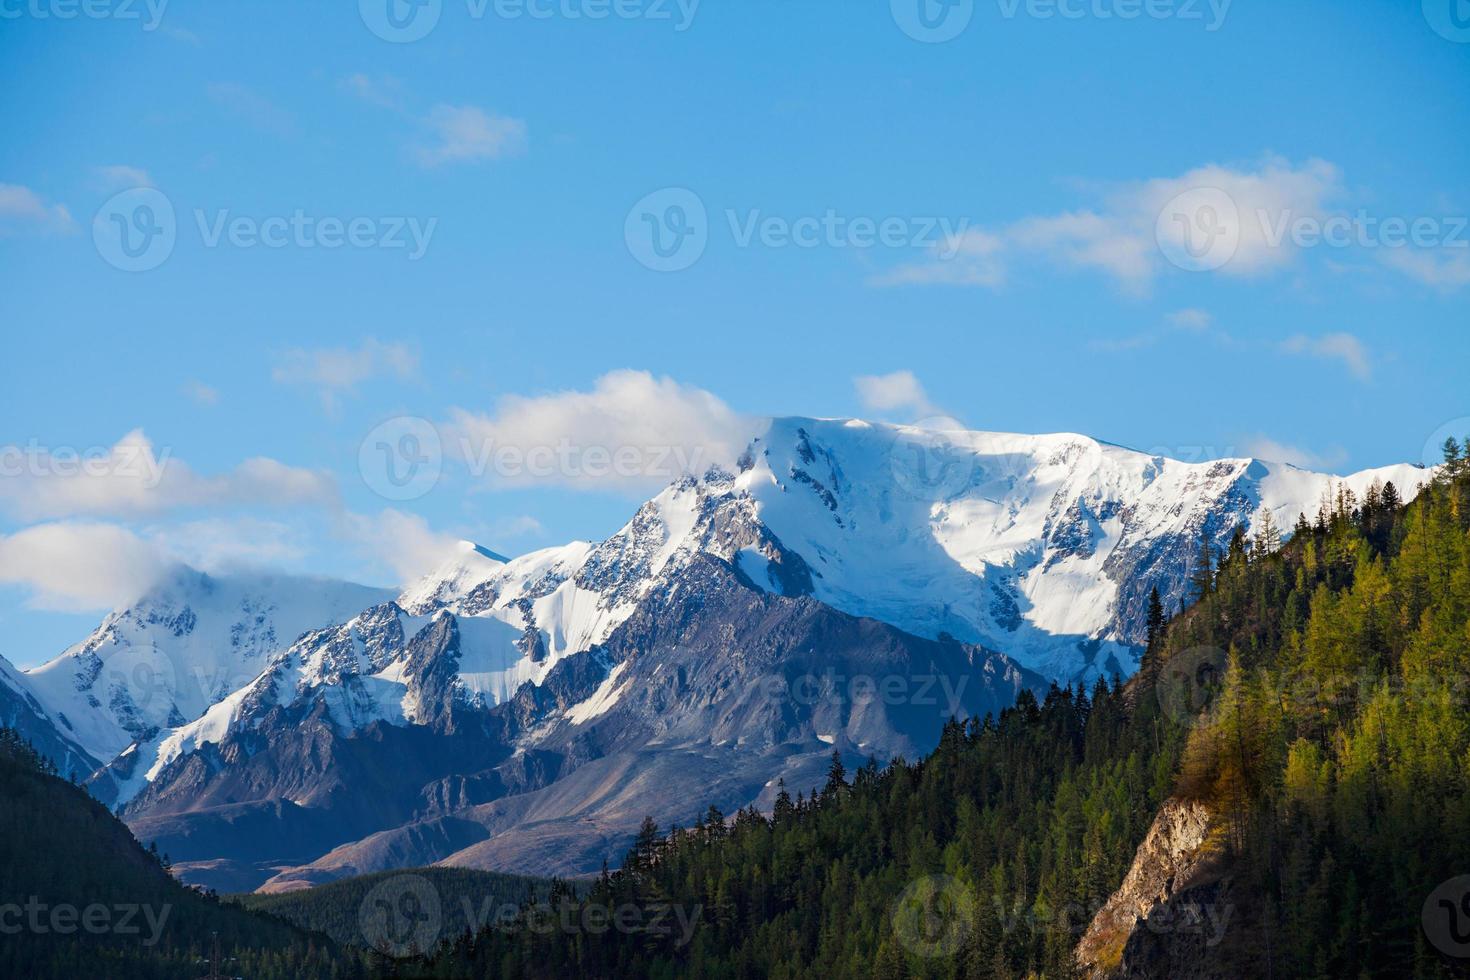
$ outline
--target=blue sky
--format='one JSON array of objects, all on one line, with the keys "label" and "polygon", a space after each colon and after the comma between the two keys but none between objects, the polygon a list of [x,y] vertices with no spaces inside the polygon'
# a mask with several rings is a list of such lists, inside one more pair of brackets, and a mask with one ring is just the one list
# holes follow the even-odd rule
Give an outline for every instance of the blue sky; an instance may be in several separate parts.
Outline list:
[{"label": "blue sky", "polygon": [[[0,477],[0,654],[29,665],[80,637],[108,605],[173,558],[221,569],[246,563],[388,583],[413,573],[449,537],[471,537],[507,553],[612,532],[658,480],[475,471],[452,451],[467,436],[503,444],[692,445],[719,456],[750,414],[858,415],[906,422],[941,413],[985,430],[1072,431],[1187,458],[1258,453],[1339,471],[1417,458],[1436,429],[1469,415],[1470,34],[1435,3],[1069,0],[923,0],[943,43],[918,39],[917,0],[698,3],[657,0],[546,0],[442,1],[418,12],[439,17],[420,40],[384,40],[386,3],[95,3],[93,16],[68,17],[69,0],[8,0],[0,6],[0,83],[8,94],[0,153],[0,312],[8,356],[0,407],[7,474]],[[401,415],[427,420],[449,452],[432,491],[386,500],[360,472],[360,448],[375,426]],[[118,238],[166,220],[172,247],[129,259]],[[67,469],[68,450],[109,455],[93,474]],[[659,259],[651,231],[682,247]],[[394,422],[389,445],[418,432]],[[1312,233],[1336,219],[1332,243]]]}]

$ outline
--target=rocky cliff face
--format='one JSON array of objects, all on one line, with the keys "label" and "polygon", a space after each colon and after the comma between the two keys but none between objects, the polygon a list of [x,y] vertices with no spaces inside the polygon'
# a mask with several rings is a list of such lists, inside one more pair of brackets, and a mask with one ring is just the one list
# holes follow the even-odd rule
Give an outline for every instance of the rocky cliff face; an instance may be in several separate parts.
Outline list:
[{"label": "rocky cliff face", "polygon": [[1216,950],[1226,940],[1236,915],[1226,861],[1219,838],[1219,827],[1208,807],[1201,802],[1170,799],[1160,808],[1121,885],[1094,918],[1074,952],[1080,972],[1091,980],[1144,980],[1214,980],[1237,976]]},{"label": "rocky cliff face", "polygon": [[644,816],[687,824],[712,802],[727,812],[774,797],[776,780],[784,776],[793,792],[818,785],[834,748],[854,766],[870,755],[916,757],[934,746],[946,718],[982,717],[1011,704],[1022,687],[1043,690],[1048,682],[995,652],[953,640],[915,637],[886,624],[842,613],[808,596],[786,596],[756,585],[734,563],[701,553],[635,605],[603,645],[557,659],[541,679],[497,703],[475,696],[476,666],[487,658],[475,619],[442,609],[428,617],[410,617],[393,604],[343,627],[306,637],[259,679],[257,696],[217,708],[230,721],[218,734],[192,733],[190,747],[169,745],[166,762],[127,804],[123,815],[144,839],[157,840],[191,881],[221,886],[286,888],[400,866],[436,863],[537,873],[584,874],[619,856]]}]

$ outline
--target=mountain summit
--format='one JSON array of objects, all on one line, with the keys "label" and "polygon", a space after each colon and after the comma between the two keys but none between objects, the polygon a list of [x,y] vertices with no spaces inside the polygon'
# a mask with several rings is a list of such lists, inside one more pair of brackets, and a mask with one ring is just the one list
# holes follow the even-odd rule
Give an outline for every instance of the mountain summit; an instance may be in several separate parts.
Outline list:
[{"label": "mountain summit", "polygon": [[1024,688],[1129,675],[1137,666],[1151,588],[1172,608],[1184,600],[1203,537],[1222,550],[1237,527],[1256,528],[1266,513],[1285,530],[1343,486],[1360,495],[1378,481],[1412,497],[1426,472],[1404,464],[1338,478],[1252,458],[1187,463],[1068,434],[1030,436],[796,418],[772,420],[737,460],[669,485],[604,542],[579,542],[509,558],[467,541],[438,569],[397,593],[280,577],[218,579],[183,570],[46,666],[30,672],[0,671],[0,687],[31,724],[102,763],[91,789],[175,857],[183,874],[220,887],[293,886],[352,873],[432,861],[542,873],[587,872],[618,851],[644,815],[687,821],[681,801],[697,797],[732,808],[770,799],[777,776],[800,788],[817,780],[832,749],[858,758],[917,754],[931,749],[945,719],[999,711]]}]

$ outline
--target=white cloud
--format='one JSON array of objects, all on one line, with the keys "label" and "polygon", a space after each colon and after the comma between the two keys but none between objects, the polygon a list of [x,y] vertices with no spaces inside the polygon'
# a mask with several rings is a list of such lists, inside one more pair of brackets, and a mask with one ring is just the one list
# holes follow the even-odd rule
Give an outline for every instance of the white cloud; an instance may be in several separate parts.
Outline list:
[{"label": "white cloud", "polygon": [[1281,350],[1287,353],[1302,354],[1322,359],[1339,361],[1359,380],[1367,381],[1371,378],[1372,368],[1368,351],[1362,342],[1354,335],[1342,331],[1314,337],[1303,335],[1292,336],[1281,344]]},{"label": "white cloud", "polygon": [[1276,441],[1264,435],[1258,435],[1246,441],[1243,449],[1253,457],[1275,462],[1289,463],[1306,469],[1329,472],[1344,464],[1349,456],[1342,447],[1335,447],[1323,453],[1316,452]]},{"label": "white cloud", "polygon": [[0,536],[0,582],[31,589],[30,604],[38,608],[76,612],[111,608],[137,599],[158,579],[171,564],[158,547],[115,525],[88,523],[54,523],[31,527],[8,536]]},{"label": "white cloud", "polygon": [[159,453],[141,430],[133,430],[113,446],[88,449],[35,446],[0,446],[0,507],[22,519],[31,520],[87,515],[143,516],[185,508],[232,504],[284,506],[336,503],[336,485],[329,474],[293,467],[265,457],[247,459],[230,472],[216,476],[200,475],[166,449]]},{"label": "white cloud", "polygon": [[212,517],[145,529],[146,538],[170,556],[195,568],[210,572],[224,572],[240,568],[274,568],[296,564],[306,559],[307,551],[296,529],[286,523],[248,517]]},{"label": "white cloud", "polygon": [[1065,267],[1101,271],[1126,292],[1147,294],[1157,276],[1171,268],[1161,247],[1185,233],[1159,218],[1178,195],[1207,188],[1223,192],[1233,204],[1238,218],[1231,226],[1239,239],[1231,258],[1216,270],[1224,276],[1261,275],[1290,264],[1296,251],[1289,236],[1277,238],[1282,219],[1319,218],[1326,212],[1326,202],[1340,192],[1337,168],[1322,160],[1310,160],[1298,167],[1273,156],[1252,169],[1237,169],[1211,164],[1174,176],[1115,185],[1084,208],[1055,214],[1025,216],[1008,225],[988,230],[970,229],[957,249],[933,249],[925,262],[905,265],[871,280],[874,285],[951,284],[998,287],[1008,281],[1009,267],[1032,256]]},{"label": "white cloud", "polygon": [[1191,332],[1203,332],[1209,328],[1213,321],[1212,315],[1206,311],[1195,308],[1188,308],[1169,313],[1166,317],[1167,322],[1175,328]]},{"label": "white cloud", "polygon": [[125,165],[107,165],[94,168],[97,185],[104,190],[110,191],[155,186],[152,176],[144,169]]},{"label": "white cloud", "polygon": [[1379,261],[1421,283],[1446,292],[1451,292],[1470,284],[1470,249],[1442,247],[1432,250],[1382,249],[1377,252]]},{"label": "white cloud", "polygon": [[538,519],[529,515],[519,515],[502,518],[496,521],[490,527],[491,542],[492,547],[504,541],[544,534],[545,528]]},{"label": "white cloud", "polygon": [[216,389],[197,380],[191,380],[184,385],[183,390],[185,395],[201,406],[212,406],[217,404],[219,400],[219,393]]},{"label": "white cloud", "polygon": [[1002,259],[1005,243],[1000,236],[973,229],[968,229],[960,235],[951,237],[930,250],[929,257],[923,261],[903,264],[888,272],[870,278],[869,283],[876,286],[891,286],[940,284],[997,288],[1004,284],[1006,276]]},{"label": "white cloud", "polygon": [[1019,249],[1043,254],[1063,264],[1105,271],[1130,290],[1140,289],[1150,282],[1155,270],[1156,245],[1150,229],[1142,229],[1137,206],[1130,203],[1122,212],[1104,215],[1086,211],[1023,219],[1012,226],[1007,235],[1008,241]]},{"label": "white cloud", "polygon": [[402,86],[397,78],[387,75],[374,77],[364,73],[358,72],[343,78],[339,84],[342,90],[370,104],[385,108],[396,109],[401,108],[403,104]]},{"label": "white cloud", "polygon": [[941,410],[930,400],[921,383],[911,371],[902,370],[883,375],[857,376],[853,382],[865,410],[884,413],[902,411],[912,419],[942,415]]},{"label": "white cloud", "polygon": [[69,212],[64,205],[46,203],[36,192],[24,186],[0,183],[0,234],[4,233],[7,227],[26,227],[44,231],[71,231],[75,225]]},{"label": "white cloud", "polygon": [[447,163],[492,160],[524,153],[527,143],[527,126],[523,120],[489,113],[475,106],[454,106],[441,104],[433,108],[423,122],[434,137],[433,145],[415,147],[415,155],[422,166],[433,167]]},{"label": "white cloud", "polygon": [[731,467],[758,428],[758,422],[738,414],[712,393],[642,371],[618,370],[598,378],[591,391],[568,391],[534,397],[506,396],[491,416],[457,410],[446,428],[447,450],[463,460],[474,475],[497,485],[553,484],[582,489],[611,489],[632,492],[659,488],[686,473],[701,473],[714,463]]},{"label": "white cloud", "polygon": [[283,353],[272,373],[273,379],[279,383],[318,387],[325,409],[336,410],[338,394],[351,391],[364,382],[380,376],[393,376],[405,381],[418,377],[419,357],[405,345],[368,339],[358,348],[291,349]]},{"label": "white cloud", "polygon": [[401,583],[412,581],[439,566],[455,553],[460,541],[456,536],[433,531],[422,517],[390,508],[373,515],[347,513],[343,515],[342,530],[360,552],[390,569]]},{"label": "white cloud", "polygon": [[1180,333],[1202,337],[1208,334],[1218,342],[1230,342],[1230,336],[1219,332],[1210,333],[1213,317],[1206,311],[1194,307],[1166,313],[1164,319],[1168,329],[1115,338],[1099,338],[1089,342],[1090,349],[1108,352],[1118,352],[1136,350],[1150,347]]}]

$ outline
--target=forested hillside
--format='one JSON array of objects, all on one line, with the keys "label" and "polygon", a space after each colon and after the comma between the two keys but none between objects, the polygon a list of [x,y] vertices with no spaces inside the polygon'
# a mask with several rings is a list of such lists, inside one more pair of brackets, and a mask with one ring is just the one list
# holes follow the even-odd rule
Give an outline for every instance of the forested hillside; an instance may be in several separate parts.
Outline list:
[{"label": "forested hillside", "polygon": [[53,768],[11,729],[0,729],[0,977],[36,980],[105,976],[108,980],[192,978],[208,973],[216,936],[227,973],[257,980],[366,976],[366,965],[358,955],[337,948],[323,936],[309,934],[279,919],[245,911],[181,885],[168,874],[164,858],[141,847],[121,822],[81,789],[57,777]]},{"label": "forested hillside", "polygon": [[[1134,680],[1021,698],[997,718],[949,723],[928,758],[848,767],[836,752],[824,786],[781,788],[773,813],[707,811],[690,825],[663,831],[648,821],[622,868],[581,889],[555,881],[544,891],[505,881],[513,915],[428,917],[421,899],[369,902],[391,875],[330,886],[316,895],[250,900],[258,904],[326,908],[339,935],[366,912],[382,915],[399,959],[371,958],[179,886],[103,807],[57,776],[14,734],[0,740],[0,894],[80,910],[137,906],[140,933],[27,926],[0,943],[0,976],[197,976],[210,934],[218,933],[234,974],[252,978],[379,975],[410,977],[993,978],[1078,976],[1077,941],[1122,882],[1162,806],[1209,814],[1205,874],[1175,881],[1176,894],[1102,939],[1088,969],[1105,976],[1462,977],[1470,960],[1470,798],[1470,467],[1453,444],[1431,486],[1405,507],[1393,485],[1371,487],[1362,500],[1343,489],[1298,523],[1285,546],[1269,522],[1213,555],[1205,528],[1194,577],[1195,602],[1170,620],[1155,596],[1148,615],[1149,649]],[[419,925],[448,940],[429,961],[414,956]],[[1214,903],[1209,921],[1171,916],[1194,895]],[[440,899],[464,883],[448,872],[424,885]],[[3,927],[30,913],[18,907],[0,916]],[[487,923],[474,934],[454,935],[470,920]]]},{"label": "forested hillside", "polygon": [[445,936],[456,936],[508,914],[525,904],[547,898],[552,883],[548,880],[461,868],[426,867],[362,875],[281,894],[245,894],[228,896],[228,900],[253,910],[270,913],[306,928],[321,932],[342,944],[372,947],[380,937],[375,927],[363,928],[363,906],[386,895],[390,899],[408,891],[426,889],[433,894],[436,933]]},{"label": "forested hillside", "polygon": [[[441,951],[434,974],[524,977],[1067,977],[1076,972],[1073,949],[1089,921],[1122,879],[1159,805],[1171,797],[1202,801],[1215,816],[1215,873],[1229,882],[1230,915],[1199,963],[1123,963],[1134,974],[1307,977],[1457,976],[1453,929],[1442,930],[1435,915],[1461,912],[1430,900],[1443,883],[1470,870],[1470,722],[1465,681],[1470,658],[1470,472],[1453,442],[1434,484],[1405,509],[1394,486],[1373,486],[1360,501],[1344,489],[1298,522],[1289,545],[1267,524],[1254,542],[1237,532],[1223,556],[1204,548],[1195,569],[1196,603],[1169,623],[1154,602],[1145,667],[1128,685],[1053,691],[1040,703],[1027,694],[997,719],[949,725],[937,750],[923,761],[864,765],[849,777],[836,755],[826,786],[781,796],[772,815],[707,813],[689,828],[646,829],[619,872],[604,875],[582,906],[568,897],[553,929],[546,911]],[[621,927],[606,928],[607,910],[642,909]]]}]

